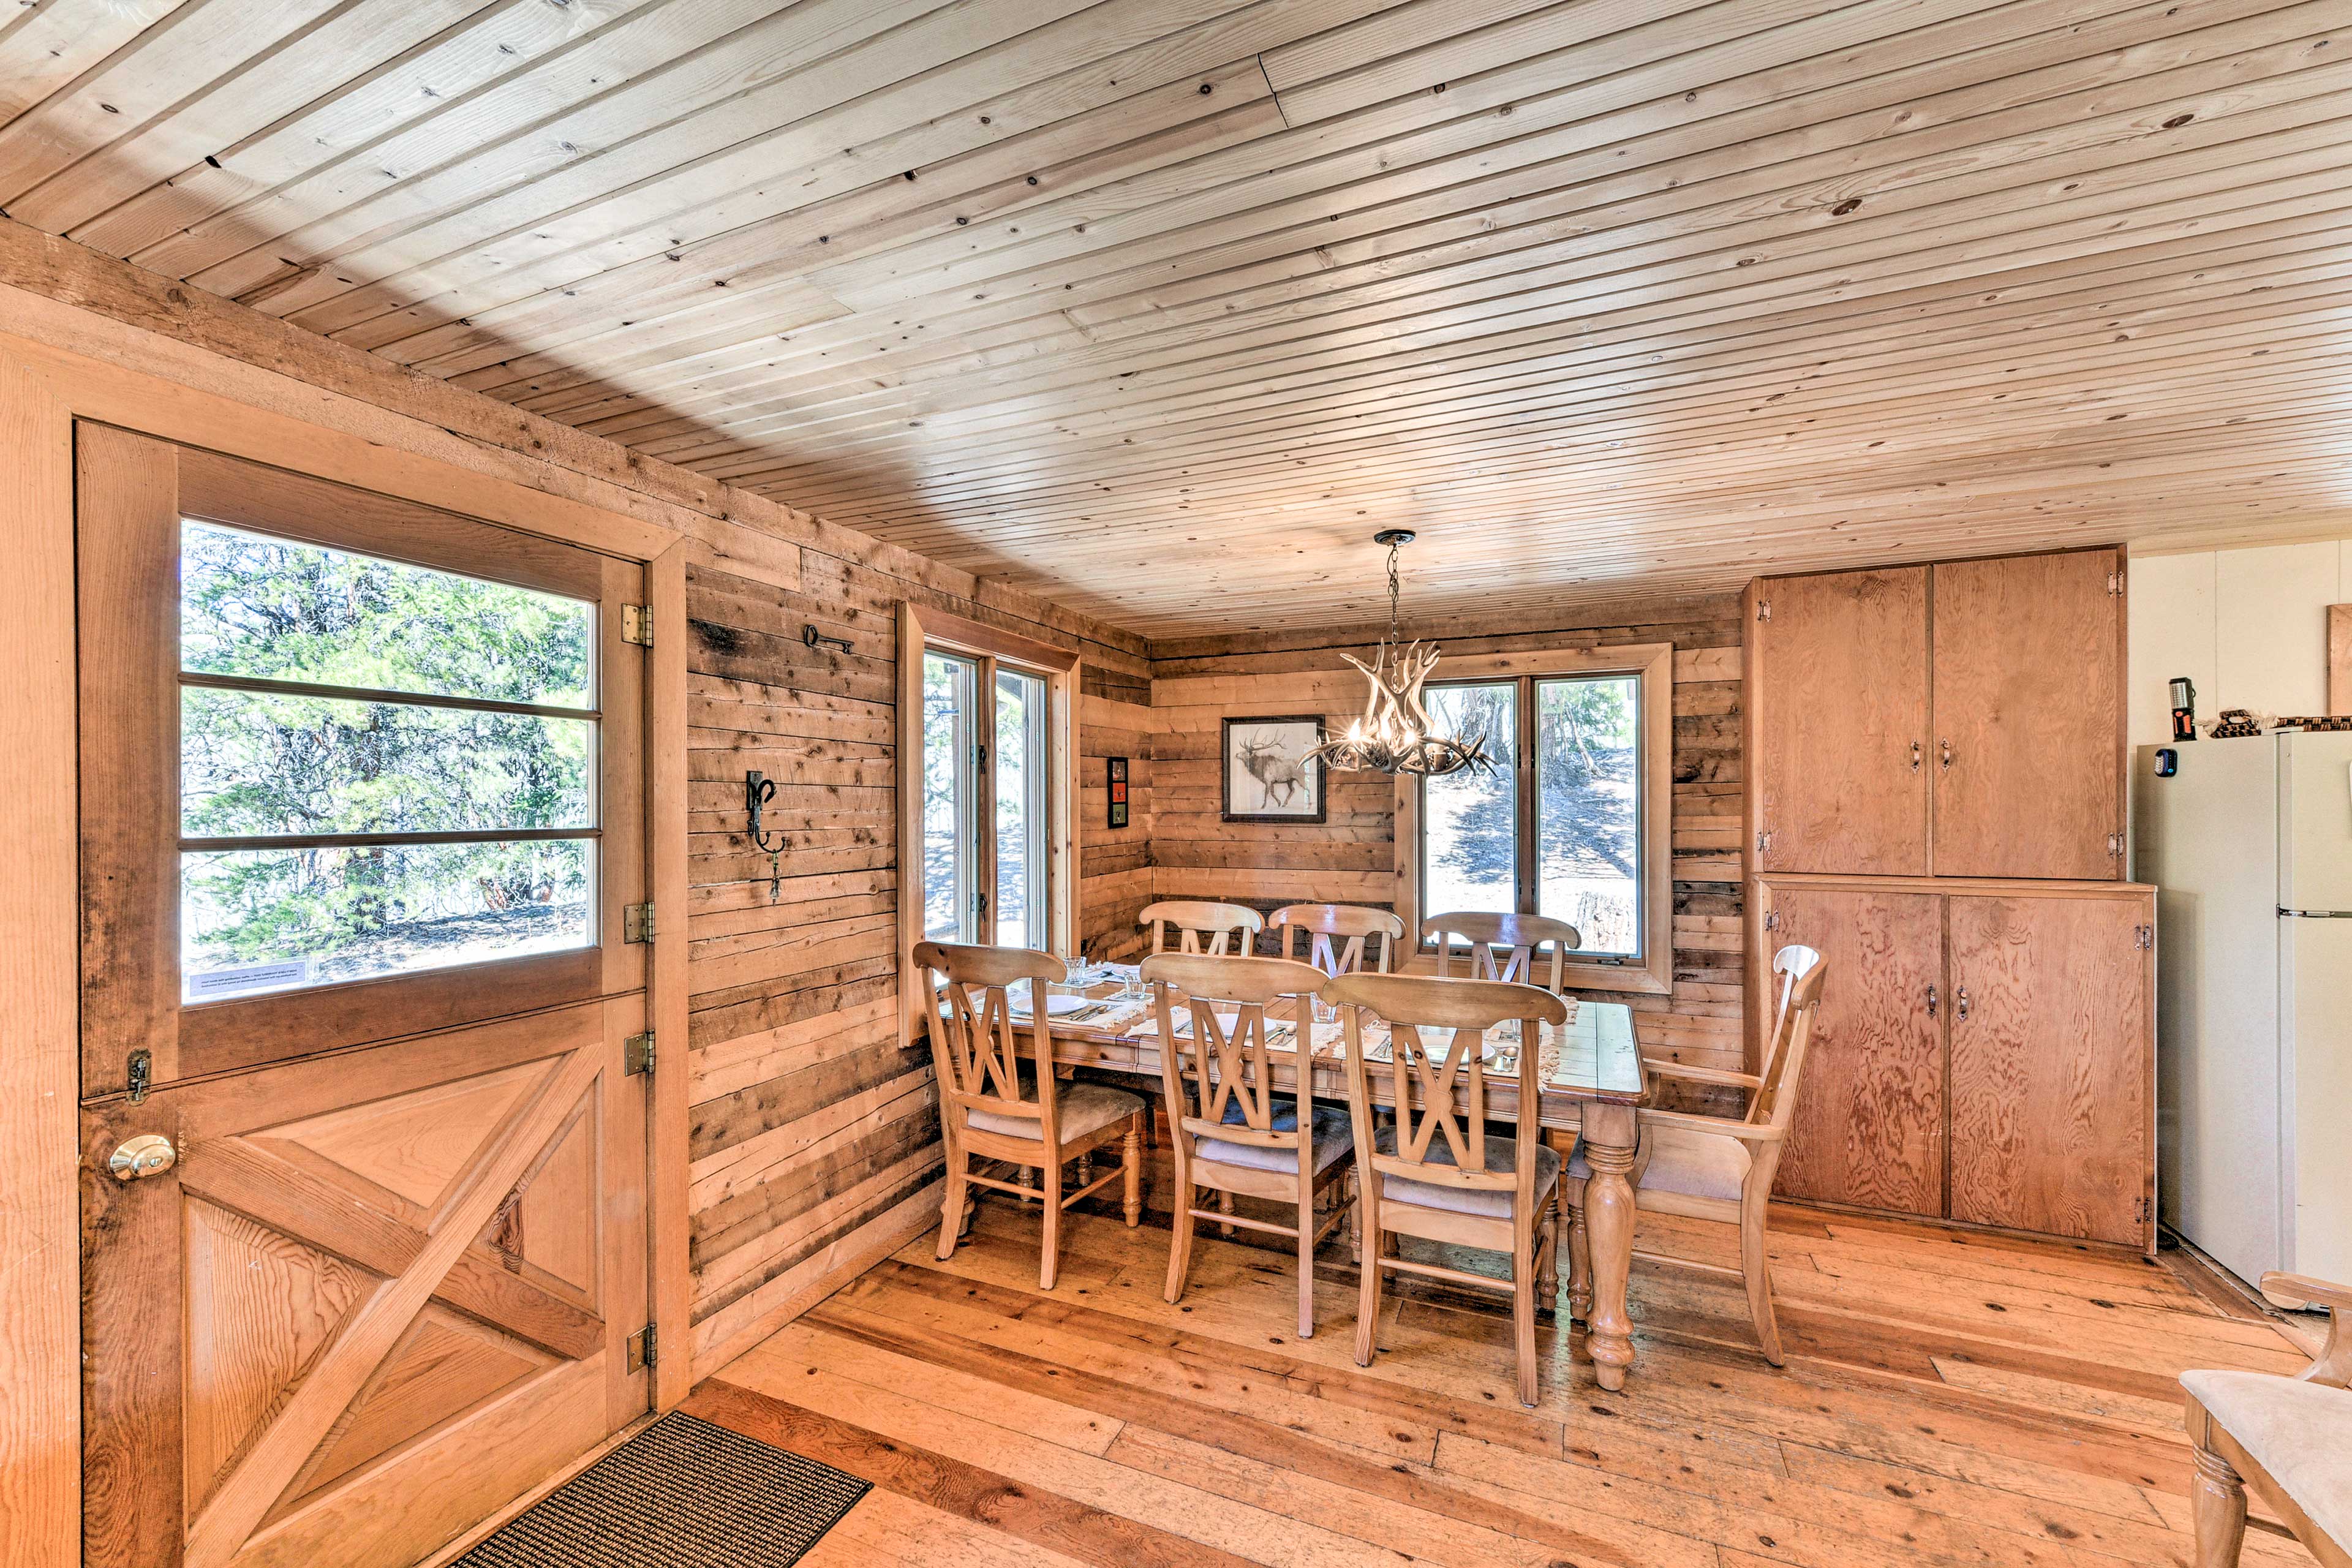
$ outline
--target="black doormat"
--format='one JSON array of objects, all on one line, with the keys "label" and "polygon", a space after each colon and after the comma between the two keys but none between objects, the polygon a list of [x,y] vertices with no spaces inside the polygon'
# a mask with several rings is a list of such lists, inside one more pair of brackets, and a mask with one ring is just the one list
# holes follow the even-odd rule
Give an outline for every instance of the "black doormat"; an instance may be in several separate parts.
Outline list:
[{"label": "black doormat", "polygon": [[451,1568],[789,1568],[871,1489],[864,1479],[676,1411],[656,1421],[472,1548]]}]

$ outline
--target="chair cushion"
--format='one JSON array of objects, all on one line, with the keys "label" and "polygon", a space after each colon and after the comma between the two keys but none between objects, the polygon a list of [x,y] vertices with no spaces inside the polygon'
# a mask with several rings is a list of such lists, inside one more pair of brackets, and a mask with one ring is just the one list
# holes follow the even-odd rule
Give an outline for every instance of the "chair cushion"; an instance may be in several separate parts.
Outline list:
[{"label": "chair cushion", "polygon": [[[1515,1192],[1462,1189],[1391,1175],[1383,1176],[1381,1194],[1383,1200],[1486,1217],[1510,1218]],[[1561,1158],[1548,1144],[1538,1143],[1535,1152],[1535,1189],[1537,1206],[1540,1209],[1561,1173]],[[1485,1141],[1485,1170],[1493,1173],[1508,1173],[1516,1167],[1517,1141],[1490,1135]],[[1428,1163],[1451,1165],[1456,1163],[1442,1133],[1434,1136],[1426,1159]],[[1397,1131],[1392,1124],[1381,1128],[1374,1142],[1377,1153],[1394,1155],[1397,1152]]]},{"label": "chair cushion", "polygon": [[2180,1383],[2320,1529],[2339,1543],[2352,1543],[2352,1392],[2267,1373],[2202,1370],[2182,1373]]},{"label": "chair cushion", "polygon": [[[1144,1109],[1139,1096],[1099,1084],[1085,1082],[1062,1085],[1056,1097],[1060,1135],[1065,1144],[1076,1142]],[[1034,1140],[1042,1138],[1042,1123],[1035,1120],[1003,1115],[975,1110],[969,1114],[969,1126],[981,1131]]]},{"label": "chair cushion", "polygon": [[[1738,1202],[1752,1160],[1745,1144],[1737,1139],[1668,1126],[1647,1126],[1641,1132],[1649,1155],[1639,1184],[1642,1189]],[[1571,1182],[1581,1183],[1591,1173],[1580,1145],[1569,1163],[1568,1173]]]},{"label": "chair cushion", "polygon": [[[1195,1143],[1195,1157],[1266,1171],[1291,1173],[1297,1170],[1296,1148],[1273,1148],[1202,1137]],[[1347,1109],[1337,1105],[1318,1107],[1313,1113],[1313,1169],[1319,1172],[1333,1164],[1352,1147],[1352,1124]],[[1296,1102],[1276,1101],[1270,1124],[1275,1131],[1295,1132],[1297,1127]],[[1227,1124],[1246,1125],[1246,1118],[1238,1101],[1229,1101],[1223,1121]]]}]

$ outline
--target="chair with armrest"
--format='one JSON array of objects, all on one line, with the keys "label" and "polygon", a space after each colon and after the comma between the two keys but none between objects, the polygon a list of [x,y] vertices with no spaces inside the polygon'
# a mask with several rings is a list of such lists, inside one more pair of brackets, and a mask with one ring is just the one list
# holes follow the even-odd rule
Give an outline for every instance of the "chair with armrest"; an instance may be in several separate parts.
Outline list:
[{"label": "chair with armrest", "polygon": [[[1045,986],[1066,976],[1066,965],[1048,953],[1030,950],[924,942],[913,949],[912,959],[944,1002],[926,1019],[933,1053],[946,1161],[946,1185],[937,1257],[950,1258],[961,1227],[969,1186],[990,1187],[1045,1205],[1039,1285],[1049,1291],[1055,1284],[1062,1215],[1066,1208],[1116,1180],[1124,1180],[1125,1219],[1130,1228],[1140,1225],[1142,1099],[1097,1083],[1059,1084],[1055,1074]],[[1124,1145],[1122,1164],[1065,1194],[1063,1165],[1115,1141]],[[1031,984],[1031,1062],[1023,1063],[1014,1033],[1009,987],[1024,980]],[[972,1173],[974,1157],[1004,1162],[1024,1173],[1018,1184]],[[1026,1184],[1030,1168],[1042,1172],[1042,1191]]]},{"label": "chair with armrest", "polygon": [[[1473,979],[1537,984],[1557,995],[1563,988],[1565,952],[1581,947],[1580,932],[1567,921],[1537,915],[1452,910],[1423,920],[1419,932],[1423,939],[1435,938],[1435,973],[1443,977],[1451,973],[1454,937],[1460,936],[1468,945],[1467,974]],[[1548,976],[1539,980],[1536,973],[1538,954],[1549,948]],[[1505,956],[1497,962],[1498,949]]]},{"label": "chair with armrest", "polygon": [[[1792,944],[1777,953],[1772,967],[1782,982],[1776,1025],[1760,1073],[1750,1075],[1645,1059],[1644,1068],[1653,1083],[1667,1079],[1748,1090],[1748,1106],[1742,1119],[1705,1116],[1645,1108],[1639,1112],[1641,1142],[1633,1176],[1636,1209],[1727,1222],[1739,1227],[1742,1278],[1758,1339],[1766,1359],[1776,1366],[1784,1363],[1771,1293],[1766,1233],[1769,1196],[1793,1112],[1827,965],[1818,951]],[[1591,1272],[1583,1200],[1589,1168],[1580,1152],[1571,1158],[1561,1190],[1570,1212],[1570,1312],[1581,1318],[1591,1310]],[[1686,1267],[1714,1268],[1683,1259]]]},{"label": "chair with armrest", "polygon": [[1360,906],[1323,904],[1295,904],[1275,910],[1267,922],[1276,929],[1279,956],[1287,960],[1294,955],[1294,932],[1305,932],[1309,939],[1306,960],[1328,977],[1356,972],[1365,967],[1370,955],[1367,945],[1372,937],[1380,938],[1376,972],[1385,973],[1394,969],[1398,945],[1406,934],[1403,921],[1391,911]]},{"label": "chair with armrest", "polygon": [[2191,1496],[2198,1568],[2234,1568],[2241,1559],[2250,1490],[2324,1568],[2352,1568],[2352,1287],[2273,1271],[2263,1276],[2258,1287],[2273,1302],[2326,1308],[2330,1314],[2329,1333],[2317,1361],[2295,1377],[2242,1371],[2191,1371],[2182,1374],[2188,1431],[2196,1450]]},{"label": "chair with armrest", "polygon": [[[1357,1152],[1362,1234],[1356,1361],[1372,1363],[1384,1275],[1400,1271],[1490,1290],[1497,1284],[1489,1277],[1394,1256],[1391,1237],[1404,1236],[1504,1252],[1509,1258],[1518,1400],[1532,1407],[1538,1398],[1536,1313],[1555,1297],[1560,1226],[1555,1197],[1562,1161],[1543,1141],[1539,1125],[1541,1025],[1565,1026],[1575,1005],[1533,985],[1456,978],[1358,973],[1328,980],[1320,995],[1340,1009],[1345,1027],[1345,1072]],[[1488,1132],[1489,1087],[1483,1054],[1486,1031],[1508,1020],[1518,1023],[1517,1066],[1505,1084],[1516,1091],[1516,1136],[1498,1138]],[[1365,1060],[1365,1016],[1387,1022],[1392,1058],[1385,1064]],[[1394,1119],[1375,1132],[1370,1085],[1375,1072],[1389,1075]]]},{"label": "chair with armrest", "polygon": [[[1314,1251],[1349,1212],[1342,1204],[1318,1221],[1316,1204],[1354,1169],[1355,1151],[1344,1106],[1315,1104],[1311,1067],[1312,997],[1326,977],[1309,965],[1280,959],[1162,953],[1144,960],[1141,977],[1152,989],[1160,1033],[1163,1086],[1171,1122],[1175,1184],[1174,1228],[1165,1296],[1171,1305],[1182,1297],[1199,1219],[1293,1237],[1298,1260],[1298,1335],[1313,1334]],[[1296,1205],[1296,1223],[1288,1226],[1232,1215],[1231,1194]],[[1293,1036],[1289,1052],[1277,1051],[1269,1039],[1285,1020],[1267,1021],[1268,1006],[1289,1012]],[[1274,1090],[1276,1058],[1287,1055],[1294,1068],[1295,1089],[1278,1097]],[[1225,1207],[1213,1212],[1194,1205],[1202,1188],[1218,1192]]]},{"label": "chair with armrest", "polygon": [[1227,954],[1231,940],[1238,933],[1240,940],[1236,953],[1248,954],[1265,921],[1256,910],[1227,902],[1202,900],[1161,900],[1146,906],[1139,914],[1138,923],[1150,932],[1152,954],[1164,952],[1164,926],[1176,928],[1181,953]]}]

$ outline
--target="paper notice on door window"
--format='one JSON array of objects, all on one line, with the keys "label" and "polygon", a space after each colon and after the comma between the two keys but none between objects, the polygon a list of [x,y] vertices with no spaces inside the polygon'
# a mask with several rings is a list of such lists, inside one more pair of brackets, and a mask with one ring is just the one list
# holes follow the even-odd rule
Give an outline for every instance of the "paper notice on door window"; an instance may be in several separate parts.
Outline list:
[{"label": "paper notice on door window", "polygon": [[307,959],[229,967],[189,975],[184,985],[188,1002],[202,1002],[255,992],[304,985],[310,982],[310,964]]}]

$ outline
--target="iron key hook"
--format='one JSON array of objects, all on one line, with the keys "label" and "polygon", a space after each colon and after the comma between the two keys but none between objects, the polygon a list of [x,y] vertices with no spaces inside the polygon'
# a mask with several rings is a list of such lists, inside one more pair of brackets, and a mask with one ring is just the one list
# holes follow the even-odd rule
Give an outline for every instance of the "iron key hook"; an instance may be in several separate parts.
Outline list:
[{"label": "iron key hook", "polygon": [[780,900],[781,888],[780,855],[786,843],[786,835],[780,831],[775,836],[776,843],[770,845],[762,825],[763,810],[775,795],[776,784],[758,771],[747,771],[745,784],[749,835],[755,847],[770,855],[772,870],[770,894],[772,904]]}]

